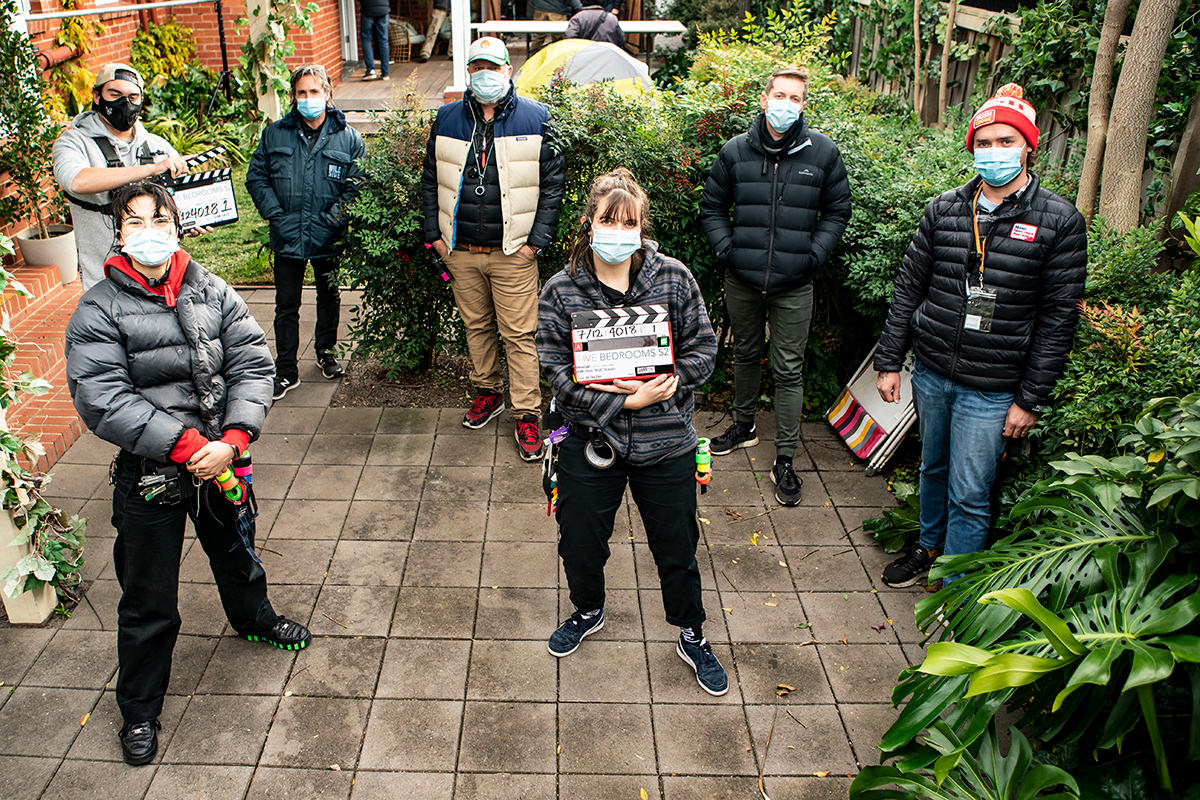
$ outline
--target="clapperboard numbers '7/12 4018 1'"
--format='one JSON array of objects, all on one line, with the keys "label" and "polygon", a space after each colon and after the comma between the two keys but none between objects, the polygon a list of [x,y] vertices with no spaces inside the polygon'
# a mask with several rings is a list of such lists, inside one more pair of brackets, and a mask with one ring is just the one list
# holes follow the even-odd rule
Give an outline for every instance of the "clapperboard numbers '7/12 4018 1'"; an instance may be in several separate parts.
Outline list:
[{"label": "clapperboard numbers '7/12 4018 1'", "polygon": [[662,304],[581,311],[572,313],[572,345],[575,380],[580,384],[610,382],[616,379],[645,379],[674,372],[673,340],[668,307]]},{"label": "clapperboard numbers '7/12 4018 1'", "polygon": [[180,214],[182,229],[186,231],[196,227],[210,227],[233,223],[239,219],[230,168],[220,169],[185,175],[167,182],[167,187],[173,195]]}]

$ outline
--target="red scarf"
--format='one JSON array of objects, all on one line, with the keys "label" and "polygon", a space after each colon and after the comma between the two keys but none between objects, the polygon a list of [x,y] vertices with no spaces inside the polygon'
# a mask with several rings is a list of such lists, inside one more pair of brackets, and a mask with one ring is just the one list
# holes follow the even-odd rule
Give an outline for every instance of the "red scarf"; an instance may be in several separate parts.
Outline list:
[{"label": "red scarf", "polygon": [[184,250],[180,249],[172,254],[166,280],[157,286],[151,286],[147,278],[133,266],[128,257],[124,255],[113,255],[105,264],[105,276],[110,278],[110,270],[117,270],[133,279],[150,293],[164,297],[167,306],[172,308],[176,306],[176,300],[191,258]]}]

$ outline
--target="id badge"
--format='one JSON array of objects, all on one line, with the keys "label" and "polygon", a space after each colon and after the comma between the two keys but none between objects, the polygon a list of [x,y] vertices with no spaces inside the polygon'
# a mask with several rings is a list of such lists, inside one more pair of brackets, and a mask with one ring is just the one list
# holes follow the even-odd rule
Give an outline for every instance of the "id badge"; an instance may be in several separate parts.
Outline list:
[{"label": "id badge", "polygon": [[964,329],[986,332],[990,332],[995,312],[997,293],[995,288],[984,285],[978,286],[967,285],[967,291],[966,314],[964,320]]}]

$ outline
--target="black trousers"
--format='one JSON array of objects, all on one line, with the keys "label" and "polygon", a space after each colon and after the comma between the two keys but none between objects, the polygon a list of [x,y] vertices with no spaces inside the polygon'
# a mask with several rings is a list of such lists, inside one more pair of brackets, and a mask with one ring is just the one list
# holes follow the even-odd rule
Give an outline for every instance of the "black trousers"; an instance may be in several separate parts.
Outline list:
[{"label": "black trousers", "polygon": [[[173,652],[181,622],[177,607],[179,571],[186,519],[195,507],[196,490],[191,483],[191,475],[183,469],[181,480],[185,487],[185,502],[167,506],[144,500],[136,486],[142,473],[142,459],[123,452],[118,458],[114,490],[112,523],[118,533],[114,544],[114,567],[122,593],[118,608],[118,653],[120,669],[115,694],[124,721],[131,723],[159,717],[169,681]],[[241,633],[269,629],[278,619],[267,597],[267,581],[262,567],[253,561],[235,531],[234,508],[211,482],[201,487],[200,510],[192,519],[198,540],[208,556],[226,616],[235,630]]]},{"label": "black trousers", "polygon": [[573,434],[561,444],[558,466],[560,553],[568,582],[572,604],[579,610],[586,611],[602,608],[605,600],[604,567],[609,557],[614,520],[627,484],[641,515],[658,572],[667,623],[682,627],[700,626],[706,618],[701,599],[701,579],[695,555],[699,539],[694,454],[690,453],[647,466],[629,465],[619,458],[609,469],[595,469],[584,456],[585,438]]},{"label": "black trousers", "polygon": [[[274,328],[276,343],[276,372],[279,377],[294,382],[298,377],[297,357],[299,346],[299,312],[307,260],[277,254],[274,258],[276,297]],[[312,258],[316,282],[316,303],[315,348],[317,352],[331,350],[336,346],[340,309],[340,294],[338,282],[338,257]]]}]

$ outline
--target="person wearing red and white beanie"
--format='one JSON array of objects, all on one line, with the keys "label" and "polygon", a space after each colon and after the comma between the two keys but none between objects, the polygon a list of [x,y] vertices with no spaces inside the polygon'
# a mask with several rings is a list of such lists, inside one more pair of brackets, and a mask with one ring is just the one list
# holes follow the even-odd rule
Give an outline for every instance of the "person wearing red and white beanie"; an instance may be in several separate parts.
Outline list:
[{"label": "person wearing red and white beanie", "polygon": [[[971,553],[985,548],[991,522],[989,498],[1005,440],[1024,437],[1049,405],[1071,348],[1086,271],[1086,223],[1073,204],[1043,187],[1028,165],[1040,137],[1034,108],[1025,100],[1020,86],[1010,83],[980,107],[969,123],[966,140],[978,176],[930,201],[896,275],[893,299],[874,358],[878,391],[884,402],[915,402],[921,436],[920,531],[917,546],[883,569],[882,582],[891,587],[908,587],[928,572],[937,556]],[[910,345],[915,359],[909,386],[900,379]]]}]

